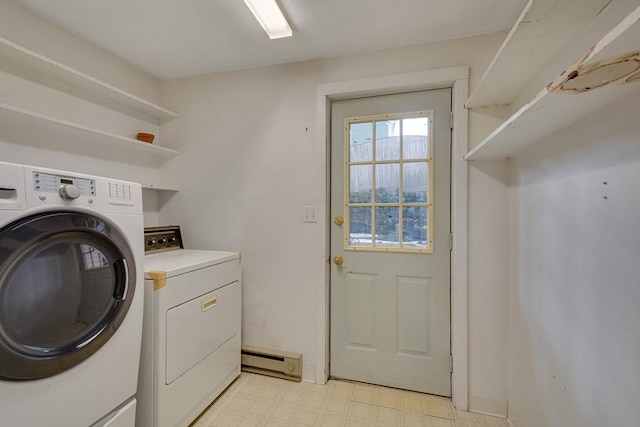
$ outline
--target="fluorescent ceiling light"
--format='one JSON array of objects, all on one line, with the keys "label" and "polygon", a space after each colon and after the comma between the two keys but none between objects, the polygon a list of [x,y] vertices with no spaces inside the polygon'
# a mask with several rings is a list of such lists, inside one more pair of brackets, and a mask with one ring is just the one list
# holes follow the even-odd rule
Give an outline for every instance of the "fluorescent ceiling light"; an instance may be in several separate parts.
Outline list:
[{"label": "fluorescent ceiling light", "polygon": [[274,39],[292,36],[292,30],[278,6],[275,0],[244,0],[245,3],[254,15],[269,37],[270,39]]}]

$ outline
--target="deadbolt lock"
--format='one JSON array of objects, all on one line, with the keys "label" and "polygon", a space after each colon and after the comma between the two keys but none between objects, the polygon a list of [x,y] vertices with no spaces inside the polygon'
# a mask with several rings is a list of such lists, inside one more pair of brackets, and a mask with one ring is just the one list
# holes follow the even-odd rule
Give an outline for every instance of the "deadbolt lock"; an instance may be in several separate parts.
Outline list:
[{"label": "deadbolt lock", "polygon": [[338,255],[334,257],[334,263],[339,266],[341,266],[344,262],[344,260],[342,256],[340,255]]},{"label": "deadbolt lock", "polygon": [[344,223],[344,219],[343,217],[338,215],[334,219],[334,223],[339,226],[340,226]]}]

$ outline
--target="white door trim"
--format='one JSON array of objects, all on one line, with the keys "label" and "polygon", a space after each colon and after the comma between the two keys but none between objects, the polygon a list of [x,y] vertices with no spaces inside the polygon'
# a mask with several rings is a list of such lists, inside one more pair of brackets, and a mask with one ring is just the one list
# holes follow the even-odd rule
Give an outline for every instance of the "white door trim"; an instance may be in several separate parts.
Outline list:
[{"label": "white door trim", "polygon": [[[408,91],[452,87],[453,130],[452,135],[451,225],[454,237],[451,264],[451,331],[453,363],[452,386],[452,400],[455,407],[461,410],[468,410],[468,369],[467,232],[467,164],[462,157],[468,150],[468,111],[463,107],[468,97],[468,84],[469,68],[464,66],[409,73],[321,84],[317,85],[317,117],[318,143],[327,148],[324,165],[326,202],[324,218],[329,218],[329,200],[330,108],[332,100],[352,98],[362,96],[383,95]],[[329,373],[329,311],[330,259],[329,223],[325,220],[325,238],[324,242],[325,266],[325,280],[316,292],[318,296],[316,330],[317,341],[316,352],[316,383],[325,384]]]}]

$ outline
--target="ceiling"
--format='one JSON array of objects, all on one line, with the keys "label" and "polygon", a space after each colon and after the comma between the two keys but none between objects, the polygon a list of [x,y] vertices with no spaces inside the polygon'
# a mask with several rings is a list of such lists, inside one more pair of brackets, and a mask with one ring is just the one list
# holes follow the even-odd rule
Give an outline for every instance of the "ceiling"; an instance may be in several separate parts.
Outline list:
[{"label": "ceiling", "polygon": [[526,0],[277,0],[293,30],[293,37],[273,40],[269,39],[242,0],[16,0],[26,7],[84,39],[107,50],[148,74],[162,80],[186,77],[209,73],[356,53],[501,31],[510,28],[524,7]]}]

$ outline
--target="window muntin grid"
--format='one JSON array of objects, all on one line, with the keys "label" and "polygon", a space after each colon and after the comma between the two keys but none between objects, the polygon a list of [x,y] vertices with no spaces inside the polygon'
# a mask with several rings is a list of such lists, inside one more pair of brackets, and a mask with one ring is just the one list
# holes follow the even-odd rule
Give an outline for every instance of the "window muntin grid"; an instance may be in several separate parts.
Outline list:
[{"label": "window muntin grid", "polygon": [[433,110],[349,118],[345,118],[345,215],[344,250],[433,253],[433,157]]}]

